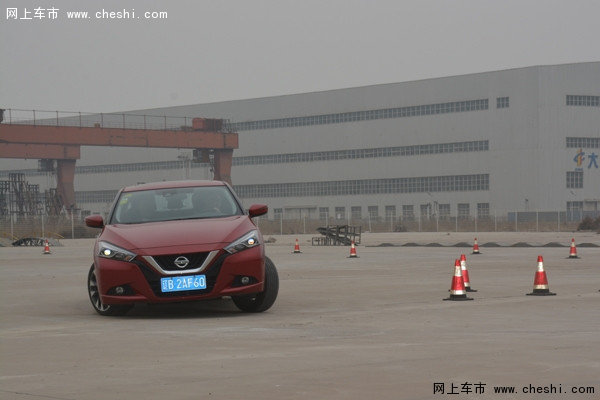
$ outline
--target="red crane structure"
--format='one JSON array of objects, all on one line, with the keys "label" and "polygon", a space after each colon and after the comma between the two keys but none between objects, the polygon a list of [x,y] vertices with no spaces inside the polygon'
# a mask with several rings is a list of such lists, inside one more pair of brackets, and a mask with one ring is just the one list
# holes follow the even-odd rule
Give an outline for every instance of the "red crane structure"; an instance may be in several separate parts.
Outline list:
[{"label": "red crane structure", "polygon": [[[60,118],[58,111],[54,119],[36,119],[34,110],[32,119],[13,121],[11,115],[6,116],[6,109],[4,113],[3,122],[0,117],[0,158],[12,158],[56,160],[57,192],[65,208],[75,208],[74,178],[76,160],[80,158],[80,146],[109,146],[194,149],[208,155],[207,149],[214,155],[214,179],[226,181],[231,184],[231,169],[234,149],[238,148],[238,133],[223,131],[224,119],[188,118],[170,117],[184,122],[179,126],[167,126],[167,116],[162,127],[149,129],[146,119],[164,118],[129,114],[94,114],[94,119],[79,114],[78,117]],[[136,121],[135,127],[130,127],[132,120]],[[192,121],[191,127],[185,124]]]}]

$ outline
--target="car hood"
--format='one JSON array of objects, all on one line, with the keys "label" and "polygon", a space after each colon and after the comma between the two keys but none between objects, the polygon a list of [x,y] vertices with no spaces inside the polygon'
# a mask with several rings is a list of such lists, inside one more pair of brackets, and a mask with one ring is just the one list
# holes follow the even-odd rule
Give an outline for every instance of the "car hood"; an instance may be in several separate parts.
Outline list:
[{"label": "car hood", "polygon": [[137,224],[118,224],[106,226],[99,240],[106,240],[120,247],[138,252],[145,250],[174,247],[197,246],[204,247],[206,250],[226,245],[253,229],[257,229],[246,215],[223,218],[195,219],[157,222]]}]

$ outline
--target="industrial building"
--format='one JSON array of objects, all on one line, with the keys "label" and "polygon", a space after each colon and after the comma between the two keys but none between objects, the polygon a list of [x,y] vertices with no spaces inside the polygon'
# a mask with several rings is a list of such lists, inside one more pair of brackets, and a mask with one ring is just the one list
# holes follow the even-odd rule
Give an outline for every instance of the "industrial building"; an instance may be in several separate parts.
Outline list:
[{"label": "industrial building", "polygon": [[[598,216],[600,209],[600,61],[561,65],[539,66],[422,80],[280,96],[126,112],[130,114],[151,116],[220,118],[227,120],[229,129],[239,133],[239,148],[234,150],[231,174],[234,188],[245,204],[264,203],[269,205],[268,219],[290,219],[299,218],[336,220],[365,219],[378,220],[449,217],[482,218],[530,211],[563,212],[570,218],[579,218],[585,213]],[[194,162],[192,150],[107,147],[82,147],[75,173],[76,206],[95,212],[105,212],[120,187],[141,182],[180,179],[212,179],[210,164]],[[6,180],[9,173],[24,173],[28,182],[48,189],[55,184],[50,173],[38,170],[38,160],[0,159],[0,180]],[[103,118],[120,120],[122,116],[106,114]]]}]

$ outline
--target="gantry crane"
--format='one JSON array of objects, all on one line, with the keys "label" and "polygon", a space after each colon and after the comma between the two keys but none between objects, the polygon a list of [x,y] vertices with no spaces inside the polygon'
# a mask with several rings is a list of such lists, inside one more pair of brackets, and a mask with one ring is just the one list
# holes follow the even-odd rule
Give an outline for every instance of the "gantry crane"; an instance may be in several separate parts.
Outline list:
[{"label": "gantry crane", "polygon": [[37,120],[14,123],[5,117],[3,122],[0,118],[0,158],[16,158],[50,160],[56,160],[57,193],[66,209],[75,208],[74,176],[76,160],[80,158],[80,146],[110,146],[195,149],[205,153],[209,149],[214,156],[214,179],[226,181],[231,184],[231,168],[234,149],[238,148],[238,133],[223,131],[223,120],[217,119],[191,118],[192,127],[183,126],[178,129],[168,128],[160,129],[128,128],[125,123],[120,127],[107,127],[101,123],[96,123],[91,126],[82,126],[81,119],[70,121],[56,118],[55,124]]}]

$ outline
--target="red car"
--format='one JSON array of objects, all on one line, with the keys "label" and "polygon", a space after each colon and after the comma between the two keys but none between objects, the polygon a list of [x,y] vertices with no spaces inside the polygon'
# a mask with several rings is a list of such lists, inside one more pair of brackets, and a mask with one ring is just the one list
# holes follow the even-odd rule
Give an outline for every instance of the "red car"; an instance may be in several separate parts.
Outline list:
[{"label": "red car", "polygon": [[246,312],[261,312],[270,308],[276,300],[279,284],[277,270],[265,253],[263,237],[251,218],[265,214],[269,210],[266,205],[252,205],[246,213],[230,186],[221,181],[176,181],[145,184],[123,188],[117,195],[107,220],[98,215],[86,217],[86,226],[103,228],[94,246],[94,262],[88,273],[88,294],[95,311],[102,315],[122,315],[129,311],[135,303],[160,303],[204,300],[230,296],[237,307]]}]

